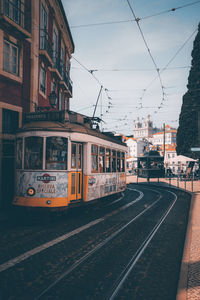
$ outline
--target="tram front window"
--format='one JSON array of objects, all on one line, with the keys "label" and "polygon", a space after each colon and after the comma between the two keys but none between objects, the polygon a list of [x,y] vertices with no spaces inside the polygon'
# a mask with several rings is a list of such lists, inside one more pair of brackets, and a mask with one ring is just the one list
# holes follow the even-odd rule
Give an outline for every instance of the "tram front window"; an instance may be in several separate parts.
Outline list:
[{"label": "tram front window", "polygon": [[24,168],[27,169],[42,169],[43,155],[43,138],[41,137],[28,137],[26,138],[25,139],[25,153]]},{"label": "tram front window", "polygon": [[53,170],[66,170],[67,168],[67,158],[68,142],[67,138],[59,137],[47,137],[46,142],[46,169]]},{"label": "tram front window", "polygon": [[16,143],[16,168],[18,169],[22,169],[22,148],[23,142],[22,138],[17,138]]}]

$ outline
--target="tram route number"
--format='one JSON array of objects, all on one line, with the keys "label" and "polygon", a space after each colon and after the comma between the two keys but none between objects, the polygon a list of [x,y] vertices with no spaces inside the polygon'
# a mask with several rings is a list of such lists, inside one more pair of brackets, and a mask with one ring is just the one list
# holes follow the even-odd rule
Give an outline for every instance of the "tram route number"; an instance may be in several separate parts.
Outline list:
[{"label": "tram route number", "polygon": [[56,189],[55,185],[51,184],[46,184],[48,185],[44,184],[39,184],[38,186],[37,193],[49,193],[51,194],[56,193]]}]

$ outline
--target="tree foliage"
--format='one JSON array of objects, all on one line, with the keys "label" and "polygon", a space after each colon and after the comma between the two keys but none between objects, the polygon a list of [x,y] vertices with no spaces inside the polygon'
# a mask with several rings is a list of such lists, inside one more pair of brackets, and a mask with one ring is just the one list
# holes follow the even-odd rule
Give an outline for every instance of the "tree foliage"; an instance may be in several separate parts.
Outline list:
[{"label": "tree foliage", "polygon": [[193,153],[191,151],[191,147],[200,147],[200,119],[199,121],[200,115],[200,25],[199,23],[198,32],[194,41],[192,53],[192,59],[190,72],[189,74],[187,87],[188,89],[183,98],[180,116],[179,117],[179,125],[177,133],[177,146],[176,150],[178,155],[184,155],[194,157]]}]

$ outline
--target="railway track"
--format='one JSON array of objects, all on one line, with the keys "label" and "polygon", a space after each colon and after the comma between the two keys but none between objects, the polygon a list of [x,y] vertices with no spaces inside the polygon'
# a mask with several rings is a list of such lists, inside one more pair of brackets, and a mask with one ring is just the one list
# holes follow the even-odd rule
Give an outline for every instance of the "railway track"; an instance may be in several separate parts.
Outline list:
[{"label": "railway track", "polygon": [[[29,295],[30,299],[127,299],[159,299],[160,295],[156,294],[155,290],[146,298],[148,291],[148,284],[142,297],[139,293],[144,289],[144,281],[140,278],[143,271],[142,277],[155,284],[155,279],[159,273],[153,260],[154,254],[169,251],[166,249],[159,249],[156,245],[158,239],[158,246],[163,237],[163,233],[170,232],[169,236],[165,236],[171,249],[171,243],[179,239],[179,249],[174,258],[167,258],[173,261],[179,256],[179,261],[184,241],[185,226],[189,204],[189,198],[183,201],[177,193],[162,188],[132,185],[122,197],[109,203],[105,203],[96,210],[96,218],[89,222],[71,231],[5,262],[0,265],[0,275],[5,283],[8,278],[12,283],[14,290],[20,298]],[[171,238],[171,226],[177,226],[176,214],[185,211],[178,223],[177,236]],[[24,281],[20,284],[24,287],[19,293],[15,285],[19,285],[19,280],[15,281],[19,272]],[[34,274],[28,279],[24,278],[26,273],[32,270],[35,265]],[[7,299],[14,299],[11,294],[7,293]],[[163,255],[159,254],[158,260]],[[180,266],[176,264],[176,270]],[[168,294],[167,300],[171,299]],[[35,262],[39,262],[39,267]],[[3,290],[6,295],[4,285]]]}]

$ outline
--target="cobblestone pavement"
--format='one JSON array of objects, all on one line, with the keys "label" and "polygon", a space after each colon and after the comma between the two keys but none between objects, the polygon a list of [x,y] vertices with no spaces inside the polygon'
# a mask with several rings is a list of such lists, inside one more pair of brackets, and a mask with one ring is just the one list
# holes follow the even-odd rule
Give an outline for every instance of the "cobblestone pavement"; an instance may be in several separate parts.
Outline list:
[{"label": "cobblestone pavement", "polygon": [[[177,300],[200,300],[200,181],[193,181],[195,182],[187,181],[179,181],[175,178],[171,180],[167,179],[160,179],[159,182],[161,184],[169,185],[180,188],[192,193],[192,200],[191,204],[190,213],[184,250],[180,275],[179,286],[177,294]],[[135,182],[141,183],[146,182],[146,179],[140,178],[135,177],[137,176],[127,176],[127,183]],[[150,184],[156,183],[159,181],[156,179],[151,179]]]}]

